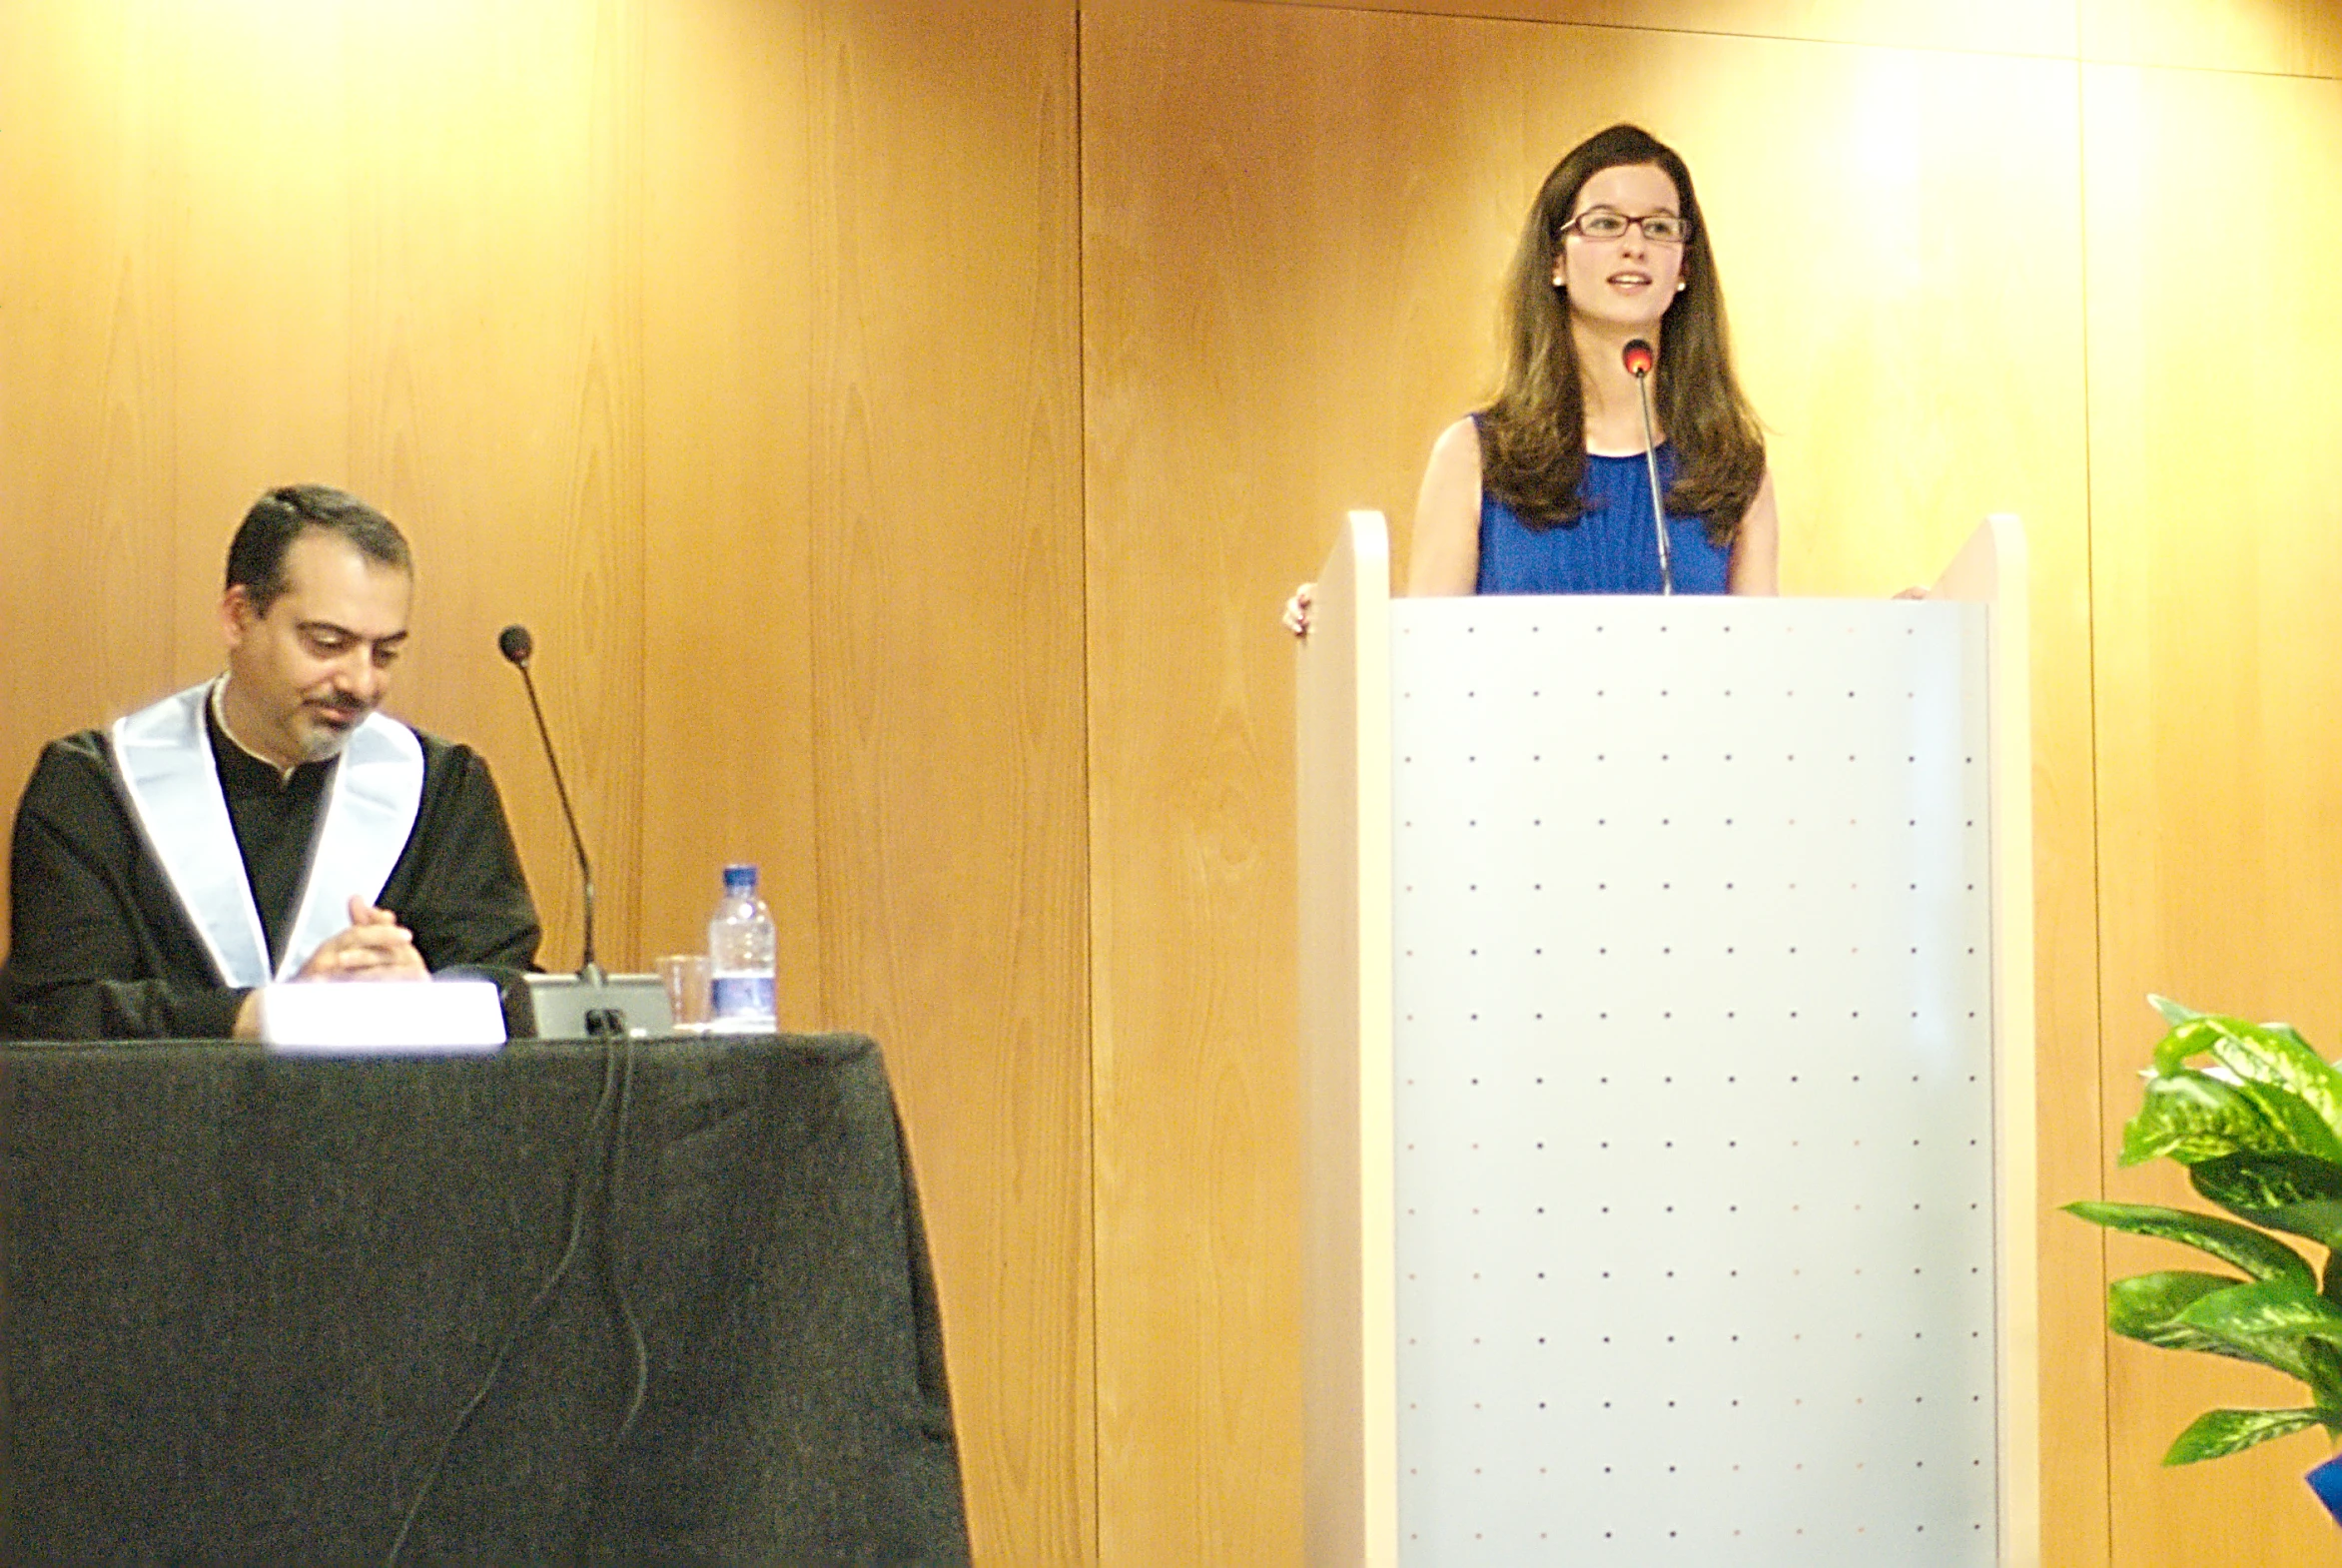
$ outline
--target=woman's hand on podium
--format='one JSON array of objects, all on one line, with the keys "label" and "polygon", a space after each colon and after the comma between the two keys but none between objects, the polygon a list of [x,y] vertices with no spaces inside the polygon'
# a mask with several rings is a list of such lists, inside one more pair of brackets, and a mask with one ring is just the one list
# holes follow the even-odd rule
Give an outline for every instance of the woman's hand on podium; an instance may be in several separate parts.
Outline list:
[{"label": "woman's hand on podium", "polygon": [[1892,596],[1897,600],[1923,600],[1932,597],[1931,589],[1923,585],[1908,586]]},{"label": "woman's hand on podium", "polygon": [[1282,625],[1295,636],[1306,636],[1309,626],[1309,614],[1314,583],[1305,582],[1300,584],[1286,602],[1282,614]]}]

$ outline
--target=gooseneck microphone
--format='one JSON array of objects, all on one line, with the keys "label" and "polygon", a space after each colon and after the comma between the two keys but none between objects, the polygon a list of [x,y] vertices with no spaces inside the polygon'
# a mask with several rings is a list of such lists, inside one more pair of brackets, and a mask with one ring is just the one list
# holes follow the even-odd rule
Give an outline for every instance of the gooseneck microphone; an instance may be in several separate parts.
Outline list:
[{"label": "gooseneck microphone", "polygon": [[1650,342],[1636,338],[1625,345],[1622,354],[1623,366],[1637,383],[1646,443],[1645,458],[1654,515],[1662,595],[1673,595],[1670,543],[1662,487],[1657,466],[1650,387],[1650,378],[1655,365],[1655,354]]},{"label": "gooseneck microphone", "polygon": [[605,979],[595,957],[595,887],[589,861],[534,686],[529,663],[534,645],[527,627],[512,623],[499,632],[497,643],[500,654],[520,672],[577,859],[583,888],[582,959],[578,977],[598,989]]}]

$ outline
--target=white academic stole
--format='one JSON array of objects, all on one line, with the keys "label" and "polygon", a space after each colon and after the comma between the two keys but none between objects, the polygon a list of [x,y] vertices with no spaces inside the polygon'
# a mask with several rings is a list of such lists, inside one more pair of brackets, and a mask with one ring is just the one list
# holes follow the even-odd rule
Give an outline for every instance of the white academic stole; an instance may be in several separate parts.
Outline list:
[{"label": "white academic stole", "polygon": [[[116,721],[110,736],[122,787],[148,848],[192,921],[224,985],[255,988],[271,980],[268,946],[218,777],[205,719],[212,683],[206,682]],[[348,900],[353,894],[375,904],[410,837],[419,807],[424,772],[421,745],[410,729],[377,711],[353,731],[333,778],[277,979],[296,975],[317,948],[349,925]]]}]

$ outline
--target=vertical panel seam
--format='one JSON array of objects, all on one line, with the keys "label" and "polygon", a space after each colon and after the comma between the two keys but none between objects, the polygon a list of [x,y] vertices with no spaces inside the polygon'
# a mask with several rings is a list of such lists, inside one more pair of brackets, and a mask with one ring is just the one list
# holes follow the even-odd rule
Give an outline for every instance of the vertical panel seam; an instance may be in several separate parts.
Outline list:
[{"label": "vertical panel seam", "polygon": [[1086,118],[1084,55],[1085,8],[1080,0],[1067,0],[1072,12],[1072,89],[1075,321],[1075,406],[1076,496],[1081,554],[1080,671],[1083,724],[1081,833],[1084,906],[1081,928],[1086,938],[1081,1018],[1084,1035],[1083,1140],[1086,1262],[1083,1287],[1087,1290],[1089,1483],[1079,1505],[1087,1516],[1090,1549],[1101,1563],[1106,1555],[1103,1536],[1102,1333],[1103,1302],[1100,1228],[1098,1007],[1101,939],[1097,926],[1097,723],[1093,700],[1091,614],[1094,597],[1089,452],[1087,439],[1089,343],[1087,163],[1089,129]]},{"label": "vertical panel seam", "polygon": [[836,176],[836,169],[819,162],[816,130],[829,9],[808,5],[801,39],[803,86],[799,99],[797,132],[804,176],[799,223],[809,258],[807,283],[816,303],[801,317],[803,363],[806,368],[800,409],[807,458],[802,476],[803,569],[806,592],[807,733],[815,748],[816,765],[809,769],[812,816],[813,963],[816,1016],[824,1020],[843,1017],[843,997],[835,987],[834,926],[828,895],[834,868],[829,834],[822,829],[831,819],[831,768],[819,765],[825,642],[818,632],[823,609],[818,537],[824,522],[821,473],[825,458],[819,414],[822,379],[821,272],[837,260],[819,248],[816,221],[821,181]]},{"label": "vertical panel seam", "polygon": [[[2087,727],[2089,842],[2092,1042],[2092,1079],[2098,1102],[2092,1125],[2101,1143],[2106,1112],[2107,1028],[2104,993],[2105,905],[2102,877],[2103,856],[2102,745],[2098,708],[2099,667],[2096,655],[2094,557],[2095,529],[2090,339],[2087,79],[2089,67],[2081,48],[2082,0],[2075,0],[2076,57],[2074,63],[2078,291],[2082,306],[2079,326],[2082,444],[2082,566],[2085,722]],[[2102,1360],[2100,1380],[2102,1560],[2111,1562],[2114,1548],[2113,1404],[2110,1359]],[[2105,1231],[2097,1230],[2092,1239],[2101,1287],[2109,1277]],[[2092,1159],[2093,1196],[2105,1196],[2102,1163]]]},{"label": "vertical panel seam", "polygon": [[[634,6],[628,30],[633,34],[632,92],[636,100],[629,118],[631,146],[627,149],[627,266],[632,275],[629,354],[634,382],[634,453],[630,486],[635,536],[635,603],[650,603],[650,520],[648,516],[651,380],[647,351],[649,303],[648,231],[651,44],[647,4]],[[647,673],[649,627],[638,628],[631,673],[636,721],[631,738],[631,771],[634,784],[632,874],[624,905],[624,927],[634,951],[644,953],[646,914],[645,888],[652,847],[646,805],[650,684]]]}]

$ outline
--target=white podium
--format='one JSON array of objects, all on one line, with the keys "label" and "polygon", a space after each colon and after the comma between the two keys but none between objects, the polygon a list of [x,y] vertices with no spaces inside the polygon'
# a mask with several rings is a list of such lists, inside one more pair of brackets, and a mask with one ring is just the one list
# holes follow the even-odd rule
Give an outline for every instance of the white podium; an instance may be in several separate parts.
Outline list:
[{"label": "white podium", "polygon": [[1988,521],[1927,601],[1496,597],[1390,601],[1383,519],[1356,512],[1323,572],[1299,662],[1300,984],[1306,1130],[1306,1541],[1312,1564],[2031,1566],[2038,1561],[2029,787],[2022,533],[2013,517]]}]

